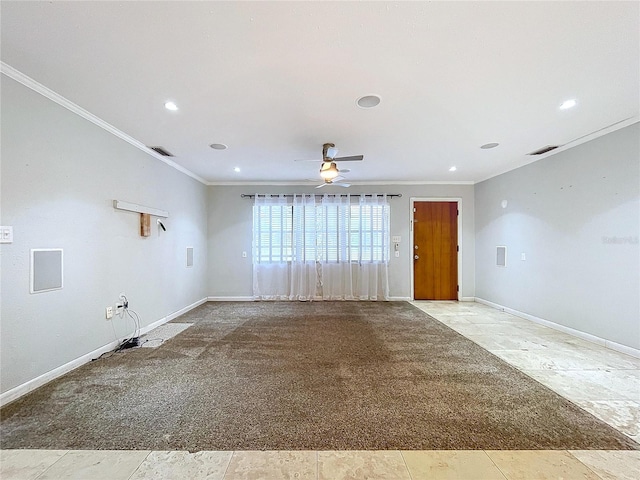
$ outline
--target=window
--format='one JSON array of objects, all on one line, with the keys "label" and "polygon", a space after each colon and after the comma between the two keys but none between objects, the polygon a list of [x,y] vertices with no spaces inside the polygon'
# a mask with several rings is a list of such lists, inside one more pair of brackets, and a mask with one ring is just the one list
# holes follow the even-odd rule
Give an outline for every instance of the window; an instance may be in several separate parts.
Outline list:
[{"label": "window", "polygon": [[389,204],[364,199],[359,203],[351,203],[348,199],[337,197],[335,201],[327,201],[325,196],[322,203],[311,202],[304,204],[270,204],[254,206],[254,261],[258,263],[302,262],[341,263],[355,262],[360,263],[387,263],[389,256]]},{"label": "window", "polygon": [[279,205],[265,205],[261,206],[254,206],[254,248],[255,246],[254,258],[261,263],[272,263],[287,262],[293,260],[293,246],[292,242],[293,234],[292,228],[293,222],[293,206]]}]

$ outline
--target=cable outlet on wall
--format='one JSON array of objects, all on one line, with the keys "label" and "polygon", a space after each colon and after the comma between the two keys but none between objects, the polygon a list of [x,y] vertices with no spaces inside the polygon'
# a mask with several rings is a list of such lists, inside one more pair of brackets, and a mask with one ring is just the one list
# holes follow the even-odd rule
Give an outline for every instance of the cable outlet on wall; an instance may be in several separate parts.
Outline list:
[{"label": "cable outlet on wall", "polygon": [[106,306],[105,313],[106,319],[111,319],[113,316],[113,308],[112,306],[108,306],[107,308]]},{"label": "cable outlet on wall", "polygon": [[246,258],[247,257],[247,253],[248,252],[244,251],[242,253],[242,258]]}]

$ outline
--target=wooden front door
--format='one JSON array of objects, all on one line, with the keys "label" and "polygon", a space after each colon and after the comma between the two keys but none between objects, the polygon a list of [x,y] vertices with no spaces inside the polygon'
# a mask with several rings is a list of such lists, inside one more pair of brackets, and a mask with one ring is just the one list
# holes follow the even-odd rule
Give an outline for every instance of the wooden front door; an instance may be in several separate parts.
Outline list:
[{"label": "wooden front door", "polygon": [[458,215],[457,202],[414,202],[413,236],[414,244],[414,300],[458,300],[457,260],[458,256],[458,242],[457,238],[458,226]]}]

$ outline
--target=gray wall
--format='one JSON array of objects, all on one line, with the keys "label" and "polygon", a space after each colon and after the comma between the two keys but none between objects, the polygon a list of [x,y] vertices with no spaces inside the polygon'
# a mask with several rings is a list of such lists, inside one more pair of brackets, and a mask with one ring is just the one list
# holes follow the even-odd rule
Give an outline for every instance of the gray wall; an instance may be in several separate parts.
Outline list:
[{"label": "gray wall", "polygon": [[[128,295],[131,308],[139,313],[145,326],[206,297],[207,187],[161,162],[42,96],[4,76],[0,76],[2,84],[1,167],[1,224],[14,226],[14,243],[0,245],[2,299],[0,311],[2,322],[1,351],[1,392],[6,391],[103,346],[130,332],[132,326],[115,316],[112,322],[105,320],[105,306],[116,304],[120,291]],[[30,248],[64,248],[64,289],[36,294],[29,294]],[[167,232],[160,232],[153,219],[151,238],[139,237],[139,214],[115,210],[112,205],[114,198],[168,211]],[[195,266],[185,268],[185,250],[187,245],[195,247]]]},{"label": "gray wall", "polygon": [[[249,185],[245,186],[209,186],[209,297],[252,297],[252,199],[239,197],[243,193],[265,193],[269,194],[288,193],[319,193],[311,186],[263,186]],[[390,297],[411,297],[411,270],[412,254],[409,250],[411,243],[410,221],[411,217],[410,204],[411,197],[462,198],[462,230],[461,234],[462,276],[460,284],[462,297],[474,297],[474,202],[472,185],[381,185],[377,186],[351,186],[348,193],[400,193],[403,197],[390,199],[391,211],[391,235],[401,235],[400,258],[391,257],[389,271]],[[346,193],[339,187],[325,187],[320,193]],[[247,258],[241,258],[242,250],[247,252]]]},{"label": "gray wall", "polygon": [[[638,243],[640,203],[640,125],[636,124],[475,185],[476,226],[476,297],[489,301],[633,348],[640,348],[640,256]],[[496,245],[506,245],[508,249],[508,263],[506,268],[495,267]],[[501,200],[508,200],[507,208],[501,208]],[[524,251],[527,260],[520,260]]]}]

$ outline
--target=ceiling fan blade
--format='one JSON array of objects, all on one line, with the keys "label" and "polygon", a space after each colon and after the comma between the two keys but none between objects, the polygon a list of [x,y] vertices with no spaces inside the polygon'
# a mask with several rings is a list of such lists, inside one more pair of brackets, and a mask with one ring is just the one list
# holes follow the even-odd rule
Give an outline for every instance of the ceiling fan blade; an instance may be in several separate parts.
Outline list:
[{"label": "ceiling fan blade", "polygon": [[323,183],[315,187],[317,189],[321,188],[327,185],[327,183]]},{"label": "ceiling fan blade", "polygon": [[352,185],[348,183],[332,183],[332,185],[334,185],[342,187],[349,187]]},{"label": "ceiling fan blade", "polygon": [[337,157],[333,159],[334,162],[343,161],[362,161],[363,159],[363,155],[358,155],[354,156],[338,157]]},{"label": "ceiling fan blade", "polygon": [[348,173],[352,170],[348,169],[341,169],[338,171],[342,174],[343,173]]},{"label": "ceiling fan blade", "polygon": [[338,152],[338,149],[334,146],[332,147],[327,148],[326,153],[326,158],[333,159],[337,156]]}]

